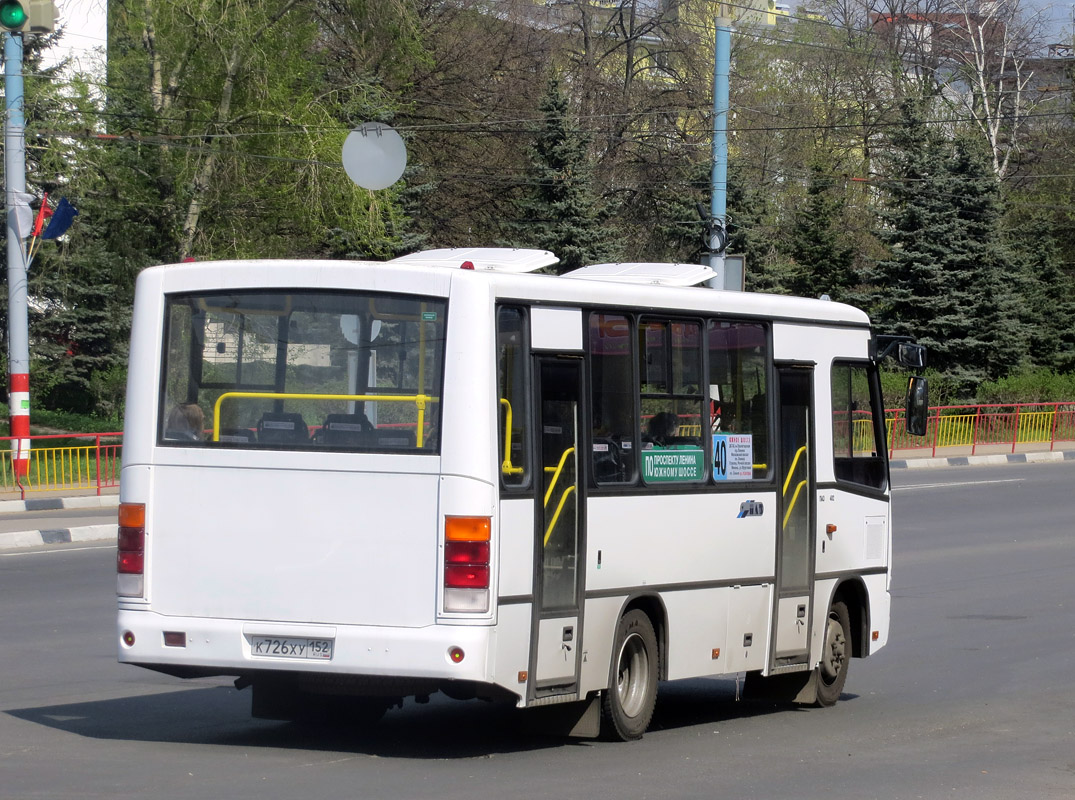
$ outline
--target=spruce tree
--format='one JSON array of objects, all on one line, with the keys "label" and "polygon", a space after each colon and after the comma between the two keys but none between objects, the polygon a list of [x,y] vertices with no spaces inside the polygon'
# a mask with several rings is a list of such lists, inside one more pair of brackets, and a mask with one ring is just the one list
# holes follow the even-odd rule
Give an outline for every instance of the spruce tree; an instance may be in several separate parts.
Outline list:
[{"label": "spruce tree", "polygon": [[1075,278],[1061,267],[1062,259],[1053,225],[1048,219],[1030,218],[1010,232],[1014,257],[1017,261],[1018,277],[1014,287],[1015,294],[1023,299],[1021,320],[1026,332],[1029,359],[1032,365],[1060,372],[1075,372]]},{"label": "spruce tree", "polygon": [[1016,325],[1018,312],[1003,286],[1003,277],[1013,269],[999,236],[999,186],[979,153],[967,139],[951,141],[925,122],[926,104],[920,99],[907,99],[901,106],[903,124],[892,134],[887,207],[882,211],[879,238],[888,248],[888,256],[876,262],[870,272],[871,313],[880,330],[886,333],[912,335],[929,348],[929,365],[949,374],[968,395],[980,380],[999,376],[1021,359],[1024,347]]},{"label": "spruce tree", "polygon": [[527,192],[517,203],[518,216],[510,225],[515,246],[540,248],[552,251],[561,259],[555,270],[561,274],[591,263],[607,260],[615,251],[611,235],[602,224],[604,216],[600,201],[593,192],[593,169],[588,152],[589,140],[572,119],[568,99],[555,76],[550,78],[539,105],[542,121],[530,150],[529,185]]},{"label": "spruce tree", "polygon": [[744,288],[748,291],[787,294],[791,292],[791,265],[780,249],[771,221],[776,213],[771,185],[763,185],[749,179],[733,167],[730,172],[728,188],[728,240],[727,253],[743,255],[745,260]]},{"label": "spruce tree", "polygon": [[846,204],[846,196],[831,174],[831,167],[818,160],[811,167],[805,202],[794,214],[791,236],[786,246],[788,254],[793,260],[789,287],[794,294],[807,297],[817,297],[826,293],[835,301],[847,301],[849,292],[857,283],[854,246],[847,235],[843,217]]}]

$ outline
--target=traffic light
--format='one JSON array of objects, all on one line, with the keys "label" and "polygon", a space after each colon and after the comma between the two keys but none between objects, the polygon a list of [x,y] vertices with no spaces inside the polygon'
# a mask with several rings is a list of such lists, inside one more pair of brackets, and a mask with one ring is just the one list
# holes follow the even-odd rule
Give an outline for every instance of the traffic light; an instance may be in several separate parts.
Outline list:
[{"label": "traffic light", "polygon": [[27,28],[30,17],[30,0],[0,0],[0,27],[9,31],[21,31]]},{"label": "traffic light", "polygon": [[55,0],[29,0],[29,31],[35,33],[44,33],[53,32],[59,15]]},{"label": "traffic light", "polygon": [[20,31],[26,33],[47,33],[54,30],[58,14],[54,0],[0,0],[0,28],[13,32]]}]

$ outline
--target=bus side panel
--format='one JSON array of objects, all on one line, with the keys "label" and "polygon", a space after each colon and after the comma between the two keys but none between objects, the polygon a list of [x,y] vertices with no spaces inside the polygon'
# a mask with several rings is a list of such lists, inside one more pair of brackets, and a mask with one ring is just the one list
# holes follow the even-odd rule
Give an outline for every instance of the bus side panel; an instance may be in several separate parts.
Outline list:
[{"label": "bus side panel", "polygon": [[[147,509],[147,571],[152,577],[152,610],[165,615],[261,620],[415,627],[435,622],[438,538],[437,476],[416,474],[202,466],[155,466],[154,493]],[[300,491],[302,486],[316,486],[316,491]]]},{"label": "bus side panel", "polygon": [[[615,630],[624,602],[630,595],[660,593],[668,616],[668,670],[670,678],[690,677],[764,667],[775,556],[776,499],[769,487],[756,491],[745,485],[742,492],[683,495],[650,495],[591,497],[588,502],[587,590],[621,594],[587,601],[585,621],[587,661],[583,666],[583,692],[606,687]],[[741,506],[751,500],[762,514],[739,517]]]},{"label": "bus side panel", "polygon": [[[890,544],[889,503],[885,500],[870,498],[836,488],[826,488],[818,491],[818,532],[816,546],[816,572],[820,574],[839,572],[849,572],[887,567]],[[828,525],[836,526],[834,531],[828,532]]]},{"label": "bus side panel", "polygon": [[617,624],[624,601],[624,597],[602,597],[587,600],[584,614],[583,657],[581,666],[579,690],[580,695],[609,688],[612,652]]},{"label": "bus side panel", "polygon": [[874,631],[878,631],[878,637],[876,641],[871,638],[866,644],[866,652],[872,654],[886,645],[889,638],[891,614],[891,596],[888,585],[888,575],[866,575],[864,579],[866,584],[869,604],[870,634]]},{"label": "bus side panel", "polygon": [[503,605],[498,608],[498,621],[495,631],[494,647],[491,656],[492,662],[489,669],[489,681],[502,686],[518,694],[518,706],[523,708],[528,691],[528,679],[532,609],[529,603]]},{"label": "bus side panel", "polygon": [[441,405],[441,470],[444,474],[474,477],[495,486],[498,480],[500,460],[497,456],[497,416],[489,409],[500,409],[496,397],[495,333],[492,290],[485,281],[475,282],[469,271],[458,270],[449,272],[453,277],[449,306],[444,369],[444,394]]},{"label": "bus side panel", "polygon": [[731,588],[717,588],[697,591],[668,592],[663,595],[669,622],[668,638],[670,643],[667,662],[668,679],[684,678],[725,672],[728,663],[727,628],[727,608]]},{"label": "bus side panel", "polygon": [[[587,591],[625,588],[625,594],[656,585],[715,582],[759,583],[772,580],[775,562],[776,499],[770,487],[755,490],[745,485],[741,492],[678,495],[674,497],[651,495],[591,497],[588,502]],[[749,501],[762,504],[762,514],[738,517],[743,503]]]},{"label": "bus side panel", "polygon": [[[160,293],[159,271],[148,270],[139,275],[136,284],[136,296],[133,314],[125,408],[125,422],[122,459],[124,469],[130,465],[151,463],[159,386],[163,309],[163,297]],[[145,502],[144,496],[137,502]]]},{"label": "bus side panel", "polygon": [[523,597],[532,595],[534,583],[534,499],[530,497],[501,500],[499,524],[499,567],[498,576],[500,597]]},{"label": "bus side panel", "polygon": [[[825,328],[810,324],[775,323],[773,327],[774,359],[779,360],[796,360],[816,362],[819,366],[818,373],[827,369],[833,357],[860,359],[868,359],[870,333],[868,329]],[[818,434],[824,435],[824,431],[819,428]]]}]

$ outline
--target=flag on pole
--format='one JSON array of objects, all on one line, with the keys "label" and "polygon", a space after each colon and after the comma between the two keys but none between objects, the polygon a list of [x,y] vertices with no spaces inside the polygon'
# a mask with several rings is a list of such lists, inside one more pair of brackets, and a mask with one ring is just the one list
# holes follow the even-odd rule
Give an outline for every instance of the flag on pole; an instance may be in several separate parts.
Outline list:
[{"label": "flag on pole", "polygon": [[41,239],[55,239],[63,235],[70,228],[75,216],[79,213],[75,207],[65,198],[61,198],[53,212],[48,225],[41,235]]},{"label": "flag on pole", "polygon": [[40,235],[42,230],[45,219],[51,217],[53,212],[48,203],[48,193],[46,192],[43,196],[41,204],[36,217],[32,232],[32,236],[36,237]]}]

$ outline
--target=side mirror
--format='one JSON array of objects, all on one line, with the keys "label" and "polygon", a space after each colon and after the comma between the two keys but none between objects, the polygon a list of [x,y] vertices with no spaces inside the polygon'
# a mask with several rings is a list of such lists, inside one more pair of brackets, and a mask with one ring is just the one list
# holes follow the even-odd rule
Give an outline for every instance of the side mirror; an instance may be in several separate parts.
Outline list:
[{"label": "side mirror", "polygon": [[905,406],[906,427],[909,434],[916,436],[926,436],[929,412],[928,397],[928,382],[924,377],[914,376],[909,381]]},{"label": "side mirror", "polygon": [[902,366],[913,369],[924,369],[926,365],[926,348],[918,344],[906,342],[898,343],[897,360]]}]

